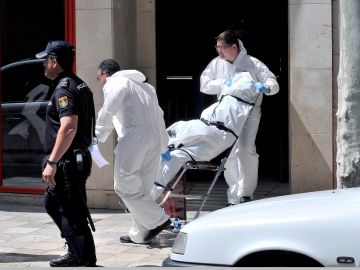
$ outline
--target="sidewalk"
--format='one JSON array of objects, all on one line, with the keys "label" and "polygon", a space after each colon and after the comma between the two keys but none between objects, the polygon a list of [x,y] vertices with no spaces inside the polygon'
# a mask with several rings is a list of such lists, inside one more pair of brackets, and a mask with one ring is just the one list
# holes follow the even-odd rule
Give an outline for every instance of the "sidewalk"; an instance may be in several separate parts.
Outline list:
[{"label": "sidewalk", "polygon": [[[55,225],[41,206],[29,206],[0,204],[0,268],[26,268],[49,267],[49,260],[53,259],[66,253],[66,249],[63,248],[64,244]],[[132,222],[130,214],[117,210],[110,210],[90,209],[96,229],[94,236],[97,253],[98,265],[106,267],[159,267],[164,259],[169,256],[176,234],[170,231],[164,231],[148,245],[125,244],[119,243],[119,237],[127,234]],[[258,185],[255,195],[255,199],[288,194],[288,184],[275,183],[266,181]],[[207,205],[202,214],[224,207],[226,200],[226,184],[218,184],[214,191],[214,196],[210,196]],[[195,214],[196,204],[188,204],[188,219],[191,220]],[[204,187],[200,185],[194,185],[193,189],[202,191]]]},{"label": "sidewalk", "polygon": [[[66,253],[64,246],[64,242],[60,237],[59,232],[52,221],[45,212],[43,208],[34,206],[0,205],[0,267],[5,267],[14,268],[19,267],[23,268],[34,267],[49,267],[49,260],[53,259]],[[130,214],[126,213],[122,213],[118,210],[103,210],[91,209],[92,217],[94,221],[96,229],[94,236],[97,253],[98,265],[106,267],[154,266],[161,266],[162,260],[166,258],[170,253],[172,244],[176,235],[167,231],[163,232],[148,245],[122,244],[118,240],[121,235],[126,235],[131,225],[132,221]]]}]

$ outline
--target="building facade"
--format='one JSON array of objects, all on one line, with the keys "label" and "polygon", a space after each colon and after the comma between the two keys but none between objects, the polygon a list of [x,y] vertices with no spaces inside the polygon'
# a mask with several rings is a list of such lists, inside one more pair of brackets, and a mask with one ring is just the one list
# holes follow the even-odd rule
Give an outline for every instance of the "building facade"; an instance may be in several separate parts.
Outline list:
[{"label": "building facade", "polygon": [[[157,87],[159,99],[164,110],[167,126],[176,120],[184,120],[196,117],[209,100],[199,93],[199,76],[204,67],[216,54],[214,48],[216,35],[226,29],[236,27],[244,32],[244,43],[249,53],[263,61],[279,77],[280,91],[277,96],[265,98],[262,107],[262,118],[257,139],[258,150],[260,157],[259,179],[273,178],[289,184],[293,193],[321,190],[335,188],[336,118],[337,75],[339,54],[338,45],[338,0],[305,0],[251,1],[225,0],[220,8],[207,1],[182,1],[178,3],[163,0],[65,0],[68,4],[73,2],[73,10],[67,8],[66,26],[71,28],[64,37],[76,43],[76,73],[93,89],[95,100],[96,111],[100,110],[103,100],[102,90],[96,79],[96,70],[102,59],[111,58],[118,60],[123,69],[137,69],[147,75],[150,83]],[[89,206],[99,208],[119,208],[118,199],[113,189],[113,171],[114,151],[117,134],[113,133],[106,143],[98,145],[110,164],[100,169],[95,164],[87,186]]]},{"label": "building facade", "polygon": [[[337,35],[337,11],[338,1],[326,0],[287,0],[288,58],[288,86],[279,90],[288,92],[288,104],[283,105],[288,107],[288,124],[289,182],[292,193],[334,188],[334,155],[335,147],[334,132],[336,105],[336,82],[338,62]],[[157,80],[156,71],[156,3],[152,0],[106,0],[102,1],[92,0],[76,0],[76,9],[77,73],[90,84],[93,89],[97,89],[94,71],[101,60],[105,58],[121,59],[122,68],[135,68],[147,74],[150,82],[156,85]],[[113,166],[108,166],[101,169],[95,168],[88,185],[90,204],[97,207],[117,207],[117,199],[113,191]],[[113,150],[116,143],[115,135],[105,144],[99,146],[108,160],[113,161]],[[95,91],[97,109],[101,107],[103,97],[101,91]],[[182,42],[190,42],[185,37]],[[277,40],[269,40],[267,42],[273,43]],[[277,11],[270,11],[276,15]]]}]

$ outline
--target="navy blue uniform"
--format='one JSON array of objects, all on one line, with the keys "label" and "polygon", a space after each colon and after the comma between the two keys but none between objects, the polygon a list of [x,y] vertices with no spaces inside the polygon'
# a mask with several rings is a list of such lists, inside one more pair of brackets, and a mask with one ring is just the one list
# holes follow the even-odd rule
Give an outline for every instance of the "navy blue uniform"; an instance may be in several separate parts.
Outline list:
[{"label": "navy blue uniform", "polygon": [[53,82],[53,85],[56,86],[54,93],[48,104],[46,119],[45,151],[46,154],[50,154],[55,143],[57,133],[60,127],[60,118],[64,116],[74,115],[78,115],[78,129],[69,151],[79,147],[87,147],[91,144],[93,128],[93,120],[95,112],[93,100],[93,94],[86,84],[79,78],[72,74],[61,73]]},{"label": "navy blue uniform", "polygon": [[[88,149],[92,140],[95,115],[93,96],[92,92],[84,82],[74,74],[63,72],[52,82],[55,89],[48,105],[46,117],[45,150],[46,155],[50,154],[54,146],[57,134],[60,127],[60,118],[65,116],[74,115],[78,115],[78,123],[77,132],[71,145],[58,163],[55,178],[56,185],[55,188],[48,188],[45,194],[45,207],[47,212],[51,217],[59,228],[62,236],[66,241],[69,247],[69,251],[76,255],[80,261],[86,262],[86,265],[95,265],[96,261],[95,247],[93,237],[88,224],[88,210],[86,204],[86,181],[91,171],[92,160]],[[82,162],[80,167],[76,159],[76,153],[81,154]]]}]

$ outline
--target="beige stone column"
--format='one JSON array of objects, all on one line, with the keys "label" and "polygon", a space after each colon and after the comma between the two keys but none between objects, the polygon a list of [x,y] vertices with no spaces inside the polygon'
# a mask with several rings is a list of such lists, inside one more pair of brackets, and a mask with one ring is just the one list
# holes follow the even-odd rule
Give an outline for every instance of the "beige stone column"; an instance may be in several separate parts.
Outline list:
[{"label": "beige stone column", "polygon": [[[113,57],[113,17],[112,0],[76,0],[76,47],[77,73],[91,88],[94,94],[95,108],[97,114],[103,102],[103,95],[102,88],[96,80],[96,73],[98,65],[103,59]],[[103,144],[98,145],[105,157],[111,164],[100,169],[93,163],[92,173],[87,183],[87,187],[88,203],[89,207],[102,208],[114,208],[118,207],[117,199],[113,190],[113,160],[114,158],[113,151],[115,144],[115,136],[113,135]]]},{"label": "beige stone column", "polygon": [[290,177],[292,192],[295,193],[307,191],[328,189],[332,188],[333,166],[332,137],[332,91],[333,87],[332,64],[332,5],[331,0],[319,0],[315,1],[305,0],[289,0],[289,101]]},{"label": "beige stone column", "polygon": [[[145,74],[154,85],[156,80],[155,65],[155,4],[153,0],[76,0],[76,48],[77,74],[90,86],[94,93],[96,112],[101,108],[103,101],[103,95],[101,86],[96,82],[96,71],[98,66],[101,61],[107,58],[113,58],[119,62],[122,69],[137,69],[145,73]],[[91,176],[88,181],[87,188],[89,206],[96,208],[119,208],[118,199],[113,189],[113,179],[114,149],[116,145],[116,132],[104,143],[99,144],[100,149],[110,164],[100,169],[94,164]]]},{"label": "beige stone column", "polygon": [[148,78],[150,84],[156,86],[156,44],[155,37],[156,39],[155,30],[155,0],[137,0],[137,66],[139,70],[145,74]]}]

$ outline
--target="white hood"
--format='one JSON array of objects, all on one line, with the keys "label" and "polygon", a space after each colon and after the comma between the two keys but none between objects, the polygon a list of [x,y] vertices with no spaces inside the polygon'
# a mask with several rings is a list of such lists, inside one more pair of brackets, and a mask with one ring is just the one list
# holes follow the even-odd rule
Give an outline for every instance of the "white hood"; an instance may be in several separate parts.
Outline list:
[{"label": "white hood", "polygon": [[142,73],[136,70],[121,70],[112,75],[111,77],[125,77],[131,80],[138,82],[143,82],[146,80],[146,76]]}]

